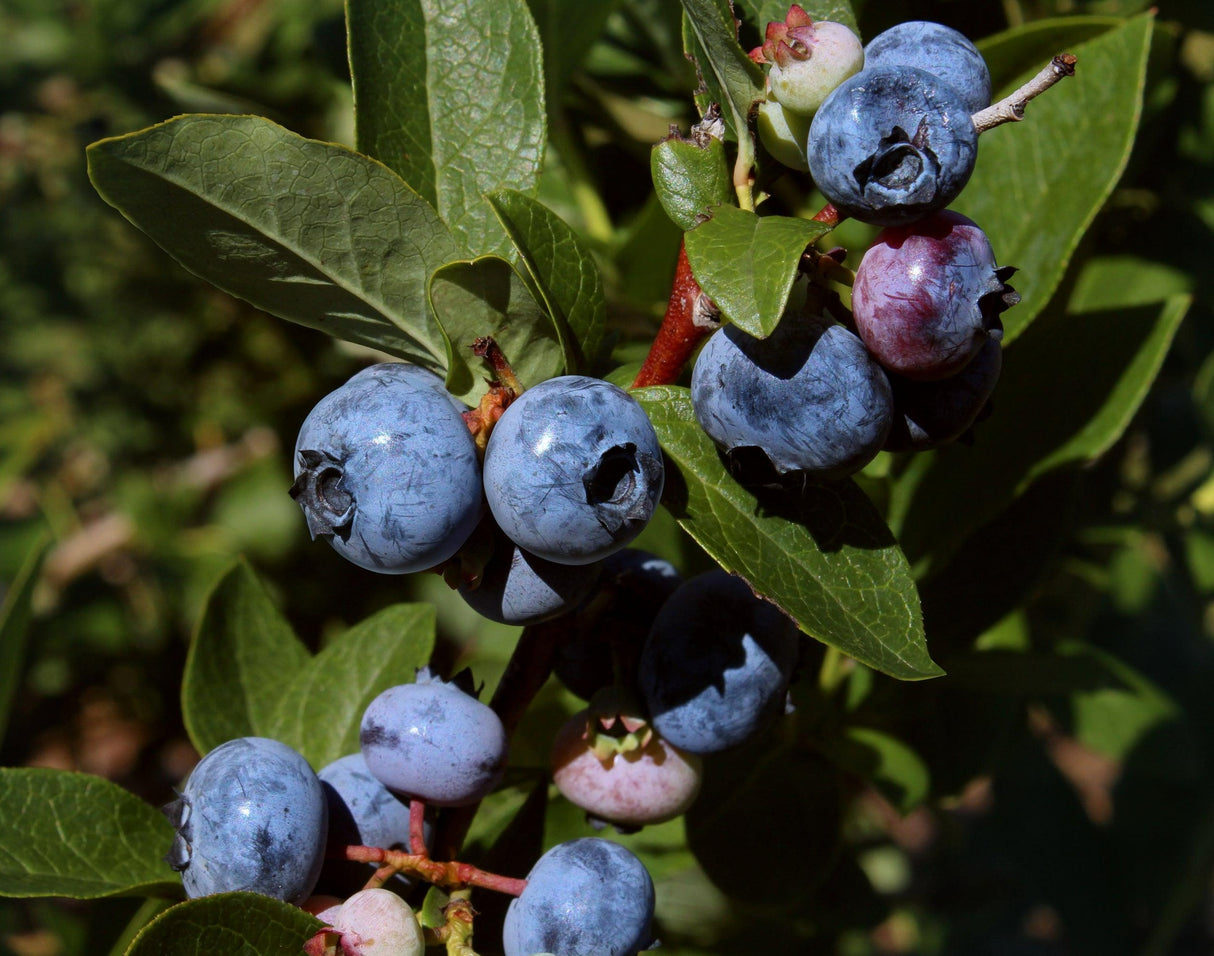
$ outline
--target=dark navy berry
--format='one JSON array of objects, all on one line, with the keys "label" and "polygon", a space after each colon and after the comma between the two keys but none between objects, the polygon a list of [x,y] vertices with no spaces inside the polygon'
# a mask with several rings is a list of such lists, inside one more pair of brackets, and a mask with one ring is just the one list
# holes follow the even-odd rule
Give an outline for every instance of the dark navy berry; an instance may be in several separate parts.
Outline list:
[{"label": "dark navy berry", "polygon": [[463,407],[447,392],[440,377],[415,365],[388,363],[365,368],[315,406],[303,424],[295,448],[295,482],[290,492],[303,508],[311,535],[327,537],[334,549],[358,566],[383,573],[405,573],[426,570],[450,558],[472,533],[483,511],[480,467],[474,441],[462,417]]},{"label": "dark navy berry", "polygon": [[488,619],[511,625],[527,625],[549,619],[574,608],[588,594],[598,578],[600,567],[599,563],[584,565],[559,564],[533,555],[503,538],[499,542],[479,581],[475,586],[460,585],[459,592],[469,606]]},{"label": "dark navy berry", "polygon": [[642,862],[628,849],[605,839],[589,837],[558,844],[543,855],[528,874],[526,889],[509,905],[503,928],[504,956],[530,956],[546,952],[555,956],[631,956],[651,945],[655,897],[653,881]]},{"label": "dark navy berry", "polygon": [[907,21],[896,25],[873,38],[864,49],[864,65],[869,68],[889,66],[919,68],[939,78],[954,88],[970,112],[975,113],[989,106],[991,102],[991,77],[984,59],[972,42],[960,32],[941,24],[927,21]]},{"label": "dark navy berry", "polygon": [[697,359],[691,379],[691,397],[696,418],[705,432],[725,451],[760,448],[778,472],[800,471],[821,478],[839,478],[859,470],[881,450],[892,420],[892,394],[884,372],[866,351],[859,339],[844,327],[821,318],[790,311],[768,339],[758,339],[729,324],[711,335]]},{"label": "dark navy berry", "polygon": [[917,451],[931,449],[951,442],[963,436],[986,410],[1001,370],[1002,355],[1001,342],[989,338],[975,357],[958,373],[948,378],[929,382],[916,382],[895,376],[891,377],[895,400],[894,424],[885,446],[888,451]]},{"label": "dark navy berry", "polygon": [[1014,270],[998,268],[990,242],[977,225],[962,215],[947,210],[908,226],[884,229],[865,254],[857,270],[852,295],[852,305],[857,331],[871,353],[885,368],[915,380],[935,380],[956,374],[976,355],[988,339],[1002,339],[1001,313],[1020,299],[1005,281]]},{"label": "dark navy berry", "polygon": [[745,581],[718,569],[692,578],[676,591],[658,613],[643,653],[639,670],[640,686],[654,727],[667,741],[690,753],[704,755],[732,748],[752,738],[784,710],[788,687],[799,652],[799,634],[793,622],[775,606],[755,596]]},{"label": "dark navy berry", "polygon": [[177,832],[167,859],[180,874],[188,898],[230,891],[250,891],[297,904],[303,902],[314,889],[324,858],[327,828],[327,805],[320,781],[303,757],[286,744],[266,738],[248,737],[231,740],[210,751],[193,769],[178,798],[164,809]]},{"label": "dark navy berry", "polygon": [[564,564],[587,564],[622,548],[645,528],[660,498],[664,478],[663,459],[654,429],[640,405],[618,386],[584,376],[562,376],[530,388],[509,405],[491,433],[485,455],[484,484],[489,507],[502,531],[516,544],[539,557]]},{"label": "dark navy berry", "polygon": [[807,151],[811,175],[822,193],[840,212],[864,222],[880,225],[902,225],[944,208],[956,198],[970,178],[977,156],[977,132],[966,104],[951,86],[923,71],[908,67],[868,67],[843,82],[825,101],[811,123]]},{"label": "dark navy berry", "polygon": [[494,711],[455,684],[442,681],[422,670],[416,683],[396,686],[378,695],[365,710],[360,729],[360,746],[368,768],[389,790],[439,806],[458,806],[476,802],[489,793],[499,781],[506,766],[507,740],[503,725]]},{"label": "dark navy berry", "polygon": [[627,548],[604,559],[597,587],[576,613],[571,623],[567,640],[558,648],[553,670],[555,675],[570,691],[586,700],[618,679],[627,687],[634,686],[637,660],[654,618],[663,603],[682,582],[682,575],[668,562],[643,550]]}]

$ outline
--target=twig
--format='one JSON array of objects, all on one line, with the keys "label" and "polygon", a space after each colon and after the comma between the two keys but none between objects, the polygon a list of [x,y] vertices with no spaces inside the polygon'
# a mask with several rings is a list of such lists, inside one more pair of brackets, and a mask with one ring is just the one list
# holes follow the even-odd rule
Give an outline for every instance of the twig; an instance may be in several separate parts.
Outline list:
[{"label": "twig", "polygon": [[1066,53],[1055,56],[1034,78],[1000,101],[974,114],[972,120],[977,131],[981,133],[1008,122],[1020,121],[1023,117],[1028,102],[1050,88],[1062,79],[1075,75],[1077,59],[1073,54]]},{"label": "twig", "polygon": [[683,244],[680,250],[671,292],[663,321],[646,358],[631,387],[635,388],[674,383],[697,345],[716,328],[717,313],[715,307],[703,293],[692,272]]}]

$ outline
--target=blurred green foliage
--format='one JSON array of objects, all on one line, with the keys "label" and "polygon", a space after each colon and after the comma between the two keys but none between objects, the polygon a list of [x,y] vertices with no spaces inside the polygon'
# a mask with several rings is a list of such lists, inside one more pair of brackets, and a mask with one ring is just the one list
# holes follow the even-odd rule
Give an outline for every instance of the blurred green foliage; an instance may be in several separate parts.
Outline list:
[{"label": "blurred green foliage", "polygon": [[[1186,291],[1195,301],[1145,405],[1126,435],[1095,467],[1045,480],[921,587],[930,643],[951,678],[903,686],[857,667],[828,689],[802,684],[798,702],[809,737],[831,694],[842,694],[862,734],[848,760],[876,762],[875,789],[851,805],[829,875],[811,900],[730,902],[692,865],[678,821],[625,839],[662,865],[660,912],[672,952],[756,952],[755,919],[780,928],[764,951],[867,953],[1207,953],[1214,938],[1211,886],[1214,852],[1214,398],[1214,9],[1204,0],[1161,1],[1141,135],[1121,185],[1084,240],[1054,301],[1099,308],[1154,304]],[[14,582],[40,538],[51,536],[0,764],[70,767],[106,776],[158,803],[192,762],[177,702],[186,649],[206,592],[235,555],[249,555],[303,640],[314,648],[375,610],[411,597],[439,604],[439,661],[472,660],[492,686],[516,631],[483,626],[434,581],[371,580],[307,538],[287,488],[293,432],[317,397],[347,377],[352,352],[320,335],[264,316],[187,275],[103,203],[85,178],[84,145],[185,111],[258,112],[313,138],[353,139],[341,4],[332,0],[6,0],[0,12],[0,582]],[[681,53],[678,4],[667,0],[620,0],[585,54],[549,66],[551,147],[538,195],[593,243],[604,272],[615,330],[642,344],[662,313],[679,236],[652,198],[648,153],[670,124],[691,122],[693,76]],[[1049,16],[1137,14],[1147,0],[867,0],[854,4],[864,36],[905,18],[940,19],[977,38]],[[0,903],[0,955],[105,953],[140,906],[135,900],[77,904]],[[1029,537],[1014,587],[1031,599],[961,621],[950,598],[968,574],[980,590],[984,548],[1015,549]],[[694,572],[705,558],[666,522],[641,541]],[[561,719],[569,704],[549,693],[523,727],[525,741]],[[549,813],[546,842],[582,834],[580,813]],[[930,787],[931,802],[903,818],[892,810],[901,791]],[[774,199],[796,209],[809,199],[780,184]],[[473,841],[496,837],[492,805]],[[497,802],[512,812],[524,794],[511,788]]]}]

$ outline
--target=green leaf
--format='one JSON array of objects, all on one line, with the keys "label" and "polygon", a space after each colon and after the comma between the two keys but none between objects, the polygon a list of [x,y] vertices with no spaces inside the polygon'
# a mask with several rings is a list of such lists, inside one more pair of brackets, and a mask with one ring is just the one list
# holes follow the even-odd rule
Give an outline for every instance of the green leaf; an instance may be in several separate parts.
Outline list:
[{"label": "green leaf", "polygon": [[931,660],[926,647],[918,599],[906,560],[872,503],[851,480],[808,486],[799,499],[758,497],[756,491],[740,486],[726,471],[714,445],[697,423],[686,388],[667,386],[637,390],[633,394],[645,407],[669,459],[663,501],[688,533],[726,569],[742,575],[758,593],[782,607],[811,636],[892,677],[917,680],[943,673]]},{"label": "green leaf", "polygon": [[411,361],[442,374],[447,370],[447,343],[427,309],[423,291],[431,270],[457,256],[455,244],[431,207],[385,166],[341,146],[305,139],[259,116],[187,115],[126,136],[98,141],[87,148],[89,174],[99,194],[187,269],[228,292],[274,315]]},{"label": "green leaf", "polygon": [[15,577],[8,583],[0,610],[0,743],[5,738],[13,701],[20,684],[26,652],[27,634],[31,602],[42,564],[50,543],[46,536],[41,536],[30,551]]},{"label": "green leaf", "polygon": [[264,734],[292,745],[317,769],[359,749],[359,727],[364,710],[378,694],[392,686],[412,682],[417,669],[426,665],[433,650],[436,625],[435,606],[426,604],[402,604],[391,606],[351,627],[311,659],[279,692],[280,705]]},{"label": "green leaf", "polygon": [[188,652],[182,686],[182,709],[185,726],[195,747],[204,754],[224,742],[241,736],[262,735],[272,724],[284,690],[308,662],[310,656],[247,563],[239,560],[224,574],[210,594]]},{"label": "green leaf", "polygon": [[225,956],[299,956],[305,943],[323,924],[312,915],[297,907],[262,895],[241,892],[219,894],[181,903],[157,917],[139,934],[127,952],[127,956],[210,956],[221,953]]},{"label": "green leaf", "polygon": [[[706,758],[700,795],[685,815],[687,844],[712,882],[732,898],[755,903],[789,902],[810,892],[826,878],[841,846],[843,789],[837,769],[819,756],[795,750],[784,743],[757,744]],[[738,847],[764,847],[764,867],[779,878],[757,880],[747,866],[739,866]]]},{"label": "green leaf", "polygon": [[505,253],[509,246],[482,194],[504,188],[531,191],[536,186],[545,144],[544,78],[539,34],[524,0],[403,0],[389,4],[374,0],[347,0],[346,9],[358,148],[388,165],[433,205],[470,254]]},{"label": "green leaf", "polygon": [[[953,207],[979,224],[989,235],[999,262],[1019,269],[1012,283],[1022,296],[1021,303],[1004,315],[1005,345],[1016,339],[1042,310],[1059,284],[1077,244],[1116,185],[1128,160],[1140,117],[1153,18],[1146,14],[1070,49],[1078,58],[1077,72],[1028,104],[1024,122],[1007,124],[983,134],[975,174]],[[1036,27],[1032,32],[1039,54],[1029,72],[1016,78],[995,96],[1006,94],[1039,70],[1074,37],[1073,25],[1066,21],[1056,34]],[[1016,44],[1018,57],[1024,55],[1017,33],[1008,33],[982,48],[997,59],[1004,44]]]},{"label": "green leaf", "polygon": [[846,729],[843,736],[828,738],[822,742],[825,754],[839,766],[871,782],[901,813],[906,814],[921,804],[927,797],[930,789],[930,772],[922,758],[905,743],[885,732],[873,728],[852,726]]},{"label": "green leaf", "polygon": [[173,839],[173,828],[158,810],[115,784],[92,775],[40,768],[0,768],[0,896],[19,897],[49,896],[82,899],[131,895],[181,894],[180,880],[163,859]]},{"label": "green leaf", "polygon": [[493,336],[524,385],[530,386],[564,372],[564,356],[557,330],[509,262],[493,255],[475,260],[453,262],[435,271],[429,289],[431,307],[451,336],[453,345],[452,362],[446,385],[453,395],[473,405],[484,392],[488,368],[469,348],[477,337]]},{"label": "green leaf", "polygon": [[753,165],[753,141],[748,132],[748,116],[752,103],[764,97],[765,81],[763,72],[748,56],[739,43],[733,11],[728,0],[682,0],[684,11],[684,47],[688,56],[693,58],[703,82],[703,92],[697,91],[696,100],[702,116],[710,103],[720,104],[723,118],[738,142],[740,164]]},{"label": "green leaf", "polygon": [[685,237],[687,255],[694,274],[702,289],[720,309],[724,316],[752,336],[764,338],[774,330],[783,312],[806,247],[830,229],[824,224],[805,219],[777,216],[762,216],[730,206],[720,206],[711,219],[691,230]]},{"label": "green leaf", "polygon": [[313,657],[298,640],[251,569],[243,560],[226,573],[210,596],[187,658],[182,694],[186,726],[196,747],[204,754],[226,740],[249,735],[271,737],[296,748],[316,769],[357,749],[360,716],[372,699],[385,688],[413,680],[415,670],[428,662],[434,643],[435,615],[433,606],[403,604],[390,607],[355,625]]},{"label": "green leaf", "polygon": [[916,565],[930,556],[933,563],[943,562],[966,536],[998,514],[1040,477],[1057,468],[1094,460],[1118,439],[1147,394],[1191,300],[1179,295],[1163,305],[1104,311],[1062,313],[1054,310],[1031,327],[1005,354],[1002,375],[993,397],[993,415],[977,427],[974,446],[949,446],[922,457],[908,477],[895,489],[890,520],[909,559]]},{"label": "green leaf", "polygon": [[439,887],[431,885],[425,896],[421,907],[417,912],[419,922],[424,928],[435,929],[445,925],[446,919],[443,909],[449,901],[449,895]]},{"label": "green leaf", "polygon": [[703,146],[675,136],[664,140],[652,148],[650,161],[651,173],[658,199],[670,219],[684,231],[692,230],[713,213],[716,207],[732,203],[734,199],[732,181],[723,141],[709,136]]},{"label": "green leaf", "polygon": [[564,354],[565,369],[570,373],[587,371],[596,361],[602,341],[606,312],[606,302],[602,280],[594,258],[586,244],[567,224],[540,202],[515,191],[500,191],[486,196],[519,257],[523,279],[536,301],[542,303],[558,333]]}]

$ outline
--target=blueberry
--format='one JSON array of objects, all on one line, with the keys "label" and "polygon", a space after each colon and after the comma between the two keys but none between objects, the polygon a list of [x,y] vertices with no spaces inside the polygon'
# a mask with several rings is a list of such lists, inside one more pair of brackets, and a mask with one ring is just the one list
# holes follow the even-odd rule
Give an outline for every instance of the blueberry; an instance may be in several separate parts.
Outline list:
[{"label": "blueberry", "polygon": [[609,752],[600,757],[589,734],[597,725],[589,719],[590,712],[584,710],[569,718],[558,733],[552,752],[553,780],[562,795],[596,819],[631,828],[664,822],[682,814],[690,807],[700,788],[702,766],[698,756],[682,752],[658,735],[652,734],[642,746],[622,752]]},{"label": "blueberry", "polygon": [[643,863],[627,848],[604,839],[589,837],[558,844],[543,855],[528,874],[526,888],[508,907],[503,930],[504,956],[530,956],[537,953],[550,953],[556,956],[631,956],[653,943],[651,927],[655,903],[653,882]]},{"label": "blueberry", "polygon": [[809,171],[806,149],[809,126],[809,119],[787,111],[779,103],[770,100],[761,102],[756,117],[756,127],[761,142],[775,160],[785,166],[803,172]]},{"label": "blueberry", "polygon": [[916,382],[895,376],[891,377],[895,400],[894,425],[884,447],[890,451],[915,451],[931,449],[952,442],[966,433],[986,409],[1001,370],[1002,353],[1001,342],[989,338],[975,357],[958,373],[948,378],[930,382]]},{"label": "blueberry", "polygon": [[857,331],[871,353],[885,368],[915,380],[933,380],[955,375],[974,357],[988,339],[1002,339],[1001,314],[1019,299],[1005,281],[1014,270],[998,268],[989,240],[978,226],[962,215],[947,210],[905,227],[884,229],[865,254],[857,270],[852,292],[852,305]]},{"label": "blueberry", "polygon": [[335,550],[359,566],[386,574],[426,570],[450,558],[464,544],[483,512],[480,466],[474,441],[462,417],[463,407],[447,392],[440,377],[417,366],[389,362],[364,369],[315,405],[302,426],[295,446],[295,482],[290,492],[303,508],[311,534],[326,536]]},{"label": "blueberry", "polygon": [[864,51],[859,39],[846,25],[826,20],[814,21],[803,9],[793,4],[785,21],[769,22],[762,50],[751,53],[753,59],[758,53],[760,61],[770,64],[767,80],[770,97],[789,111],[809,118],[818,109],[827,95],[847,77],[859,71],[864,64]]},{"label": "blueberry", "polygon": [[[347,846],[358,845],[414,851],[410,842],[410,809],[408,803],[388,790],[370,771],[361,751],[338,759],[320,770],[318,776],[324,789],[328,807],[330,850],[337,851]],[[320,887],[347,894],[361,888],[374,871],[374,865],[344,860],[330,854],[323,868],[319,882]],[[423,830],[428,840],[432,827],[428,815]]]},{"label": "blueberry", "polygon": [[760,448],[778,472],[800,471],[821,478],[839,478],[855,472],[875,456],[885,440],[892,420],[892,396],[886,376],[853,333],[824,319],[790,311],[767,339],[758,339],[729,324],[712,334],[696,360],[691,381],[691,397],[696,418],[705,432],[726,451]]},{"label": "blueberry", "polygon": [[654,618],[663,603],[682,582],[682,577],[672,564],[644,550],[626,548],[605,559],[597,588],[576,612],[570,626],[568,639],[558,648],[553,670],[555,675],[570,691],[586,700],[618,679],[627,687],[634,686],[637,660]]},{"label": "blueberry", "polygon": [[959,194],[971,176],[977,155],[977,133],[969,110],[954,88],[928,73],[909,67],[869,67],[846,80],[829,95],[811,123],[807,151],[811,175],[824,196],[842,213],[864,222],[880,225],[903,225],[947,206]]},{"label": "blueberry", "polygon": [[245,890],[300,904],[310,895],[320,872],[326,846],[327,810],[323,789],[317,777],[303,757],[287,745],[264,737],[245,737],[226,742],[208,753],[194,768],[177,799],[164,808],[177,833],[166,859],[180,872],[187,897],[194,898],[218,892]]},{"label": "blueberry", "polygon": [[640,661],[640,686],[655,729],[662,737],[681,749],[701,756],[735,747],[753,737],[783,711],[792,672],[799,655],[799,635],[794,623],[777,607],[755,596],[744,580],[717,569],[690,579],[667,600],[656,618]]},{"label": "blueberry", "polygon": [[601,564],[577,565],[559,564],[531,554],[504,538],[500,540],[476,587],[460,584],[459,592],[469,606],[488,619],[509,625],[527,625],[549,619],[573,608],[588,594],[598,578]]},{"label": "blueberry", "polygon": [[926,21],[907,21],[896,25],[873,38],[864,49],[865,67],[911,67],[923,70],[941,79],[954,88],[971,114],[988,107],[991,102],[991,77],[985,60],[971,41],[961,33],[942,24]]},{"label": "blueberry", "polygon": [[340,952],[346,956],[423,956],[425,945],[422,929],[411,908],[401,897],[386,889],[373,888],[360,891],[349,897],[334,914],[331,925],[341,934]]},{"label": "blueberry", "polygon": [[439,806],[456,806],[474,803],[489,793],[501,778],[506,765],[507,741],[503,725],[494,711],[454,683],[443,682],[422,669],[416,683],[391,687],[372,700],[363,715],[359,741],[368,768],[389,790]]},{"label": "blueberry", "polygon": [[655,432],[642,407],[622,389],[603,381],[583,376],[562,376],[530,388],[509,405],[491,433],[485,454],[484,487],[490,510],[504,533],[519,546],[542,558],[564,564],[587,564],[625,547],[646,526],[661,496],[664,476],[663,459]]}]

